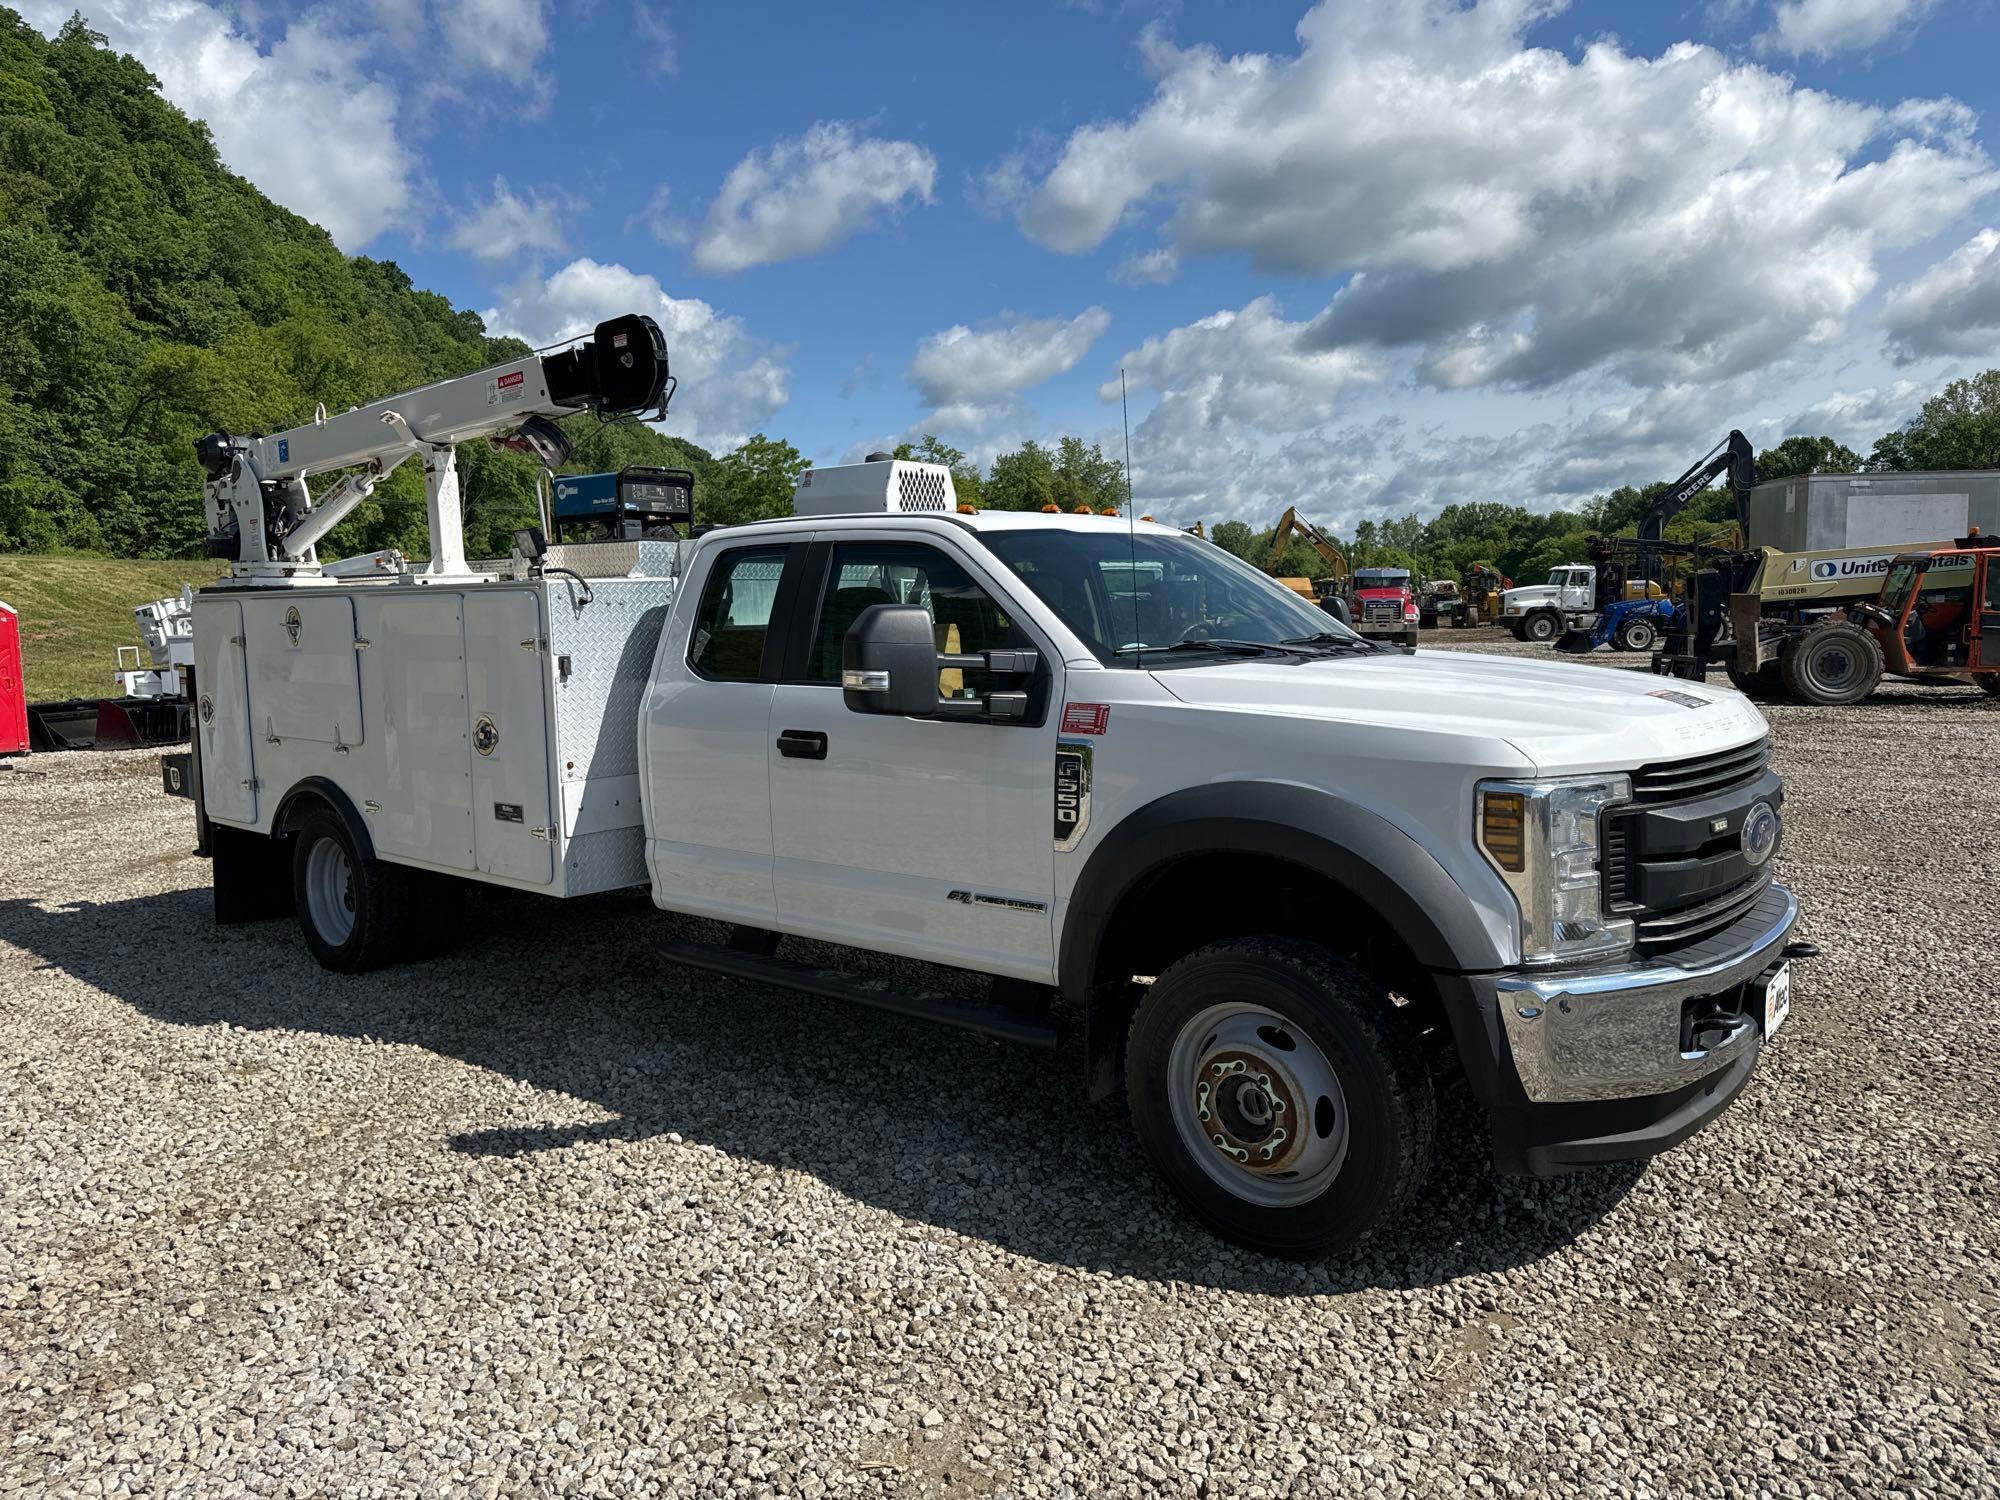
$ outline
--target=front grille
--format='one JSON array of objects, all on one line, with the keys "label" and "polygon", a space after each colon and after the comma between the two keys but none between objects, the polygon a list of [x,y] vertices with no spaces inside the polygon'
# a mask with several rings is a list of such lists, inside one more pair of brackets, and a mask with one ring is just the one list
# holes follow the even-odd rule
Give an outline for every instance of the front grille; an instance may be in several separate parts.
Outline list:
[{"label": "front grille", "polygon": [[1605,914],[1633,920],[1638,951],[1651,956],[1686,949],[1727,928],[1755,906],[1773,881],[1769,866],[1749,871],[1733,884],[1667,905],[1655,894],[1650,906],[1641,898],[1649,887],[1666,880],[1669,889],[1684,885],[1689,863],[1714,876],[1721,861],[1741,861],[1740,847],[1732,836],[1726,848],[1713,843],[1697,850],[1675,840],[1675,826],[1685,827],[1684,820],[1667,813],[1668,847],[1648,846],[1648,815],[1695,802],[1716,803],[1734,819],[1748,796],[1729,797],[1758,785],[1767,775],[1771,751],[1768,739],[1753,744],[1698,757],[1643,766],[1632,774],[1633,804],[1608,813],[1600,824],[1600,864]]},{"label": "front grille", "polygon": [[1393,621],[1401,619],[1402,613],[1400,606],[1394,601],[1363,601],[1363,618],[1372,621]]},{"label": "front grille", "polygon": [[1640,951],[1649,955],[1683,948],[1699,942],[1735,922],[1756,905],[1773,880],[1767,869],[1718,897],[1675,911],[1644,917],[1636,923],[1635,940]]},{"label": "front grille", "polygon": [[1700,757],[1640,767],[1632,776],[1634,801],[1642,806],[1693,800],[1722,793],[1758,780],[1767,768],[1771,751],[1769,739],[1745,746]]}]

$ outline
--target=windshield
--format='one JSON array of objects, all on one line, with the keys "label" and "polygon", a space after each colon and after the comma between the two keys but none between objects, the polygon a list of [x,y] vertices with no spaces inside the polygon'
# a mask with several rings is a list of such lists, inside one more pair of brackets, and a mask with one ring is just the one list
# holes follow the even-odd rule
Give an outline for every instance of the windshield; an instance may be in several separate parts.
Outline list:
[{"label": "windshield", "polygon": [[1392,588],[1406,584],[1411,575],[1405,570],[1375,569],[1361,569],[1355,575],[1357,587]]},{"label": "windshield", "polygon": [[1900,562],[1892,565],[1884,585],[1882,602],[1892,615],[1899,615],[1910,597],[1918,580],[1922,576],[1923,568],[1919,563]]},{"label": "windshield", "polygon": [[1568,586],[1573,580],[1571,570],[1567,569],[1557,569],[1550,574],[1548,581],[1549,586],[1560,587]]},{"label": "windshield", "polygon": [[1127,532],[1107,527],[1102,533],[1058,529],[986,532],[983,539],[995,555],[1071,628],[1105,666],[1207,665],[1225,657],[1191,648],[1189,643],[1209,642],[1271,647],[1319,640],[1371,649],[1330,615],[1213,543],[1189,537]]}]

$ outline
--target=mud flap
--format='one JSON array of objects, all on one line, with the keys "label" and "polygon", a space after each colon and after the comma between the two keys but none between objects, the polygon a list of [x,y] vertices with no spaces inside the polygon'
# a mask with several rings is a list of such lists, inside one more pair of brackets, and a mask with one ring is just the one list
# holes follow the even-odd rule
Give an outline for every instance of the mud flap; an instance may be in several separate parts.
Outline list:
[{"label": "mud flap", "polygon": [[289,915],[293,912],[292,880],[288,864],[290,843],[245,830],[212,823],[209,830],[215,919],[218,925],[235,925]]}]

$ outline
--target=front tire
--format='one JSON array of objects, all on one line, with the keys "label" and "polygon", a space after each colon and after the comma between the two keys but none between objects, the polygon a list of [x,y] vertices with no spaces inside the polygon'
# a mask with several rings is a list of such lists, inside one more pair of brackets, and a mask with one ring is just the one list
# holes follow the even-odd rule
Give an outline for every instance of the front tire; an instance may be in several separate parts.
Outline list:
[{"label": "front tire", "polygon": [[1545,644],[1555,639],[1560,632],[1560,622],[1554,614],[1543,612],[1525,618],[1521,630],[1522,638],[1537,644]]},{"label": "front tire", "polygon": [[362,854],[344,822],[330,811],[311,813],[293,838],[293,884],[295,908],[306,946],[323,967],[338,973],[357,973],[390,963],[403,955],[410,902],[406,872]]},{"label": "front tire", "polygon": [[1637,618],[1628,620],[1620,626],[1614,643],[1617,649],[1629,652],[1642,652],[1651,650],[1657,641],[1657,630],[1651,621]]},{"label": "front tire", "polygon": [[1429,1169],[1436,1126],[1436,1100],[1419,1039],[1383,988],[1334,953],[1302,940],[1269,936],[1233,940],[1195,951],[1160,975],[1137,1012],[1127,1045],[1128,1098],[1136,1132],[1153,1165],[1193,1214],[1219,1236],[1263,1253],[1297,1257],[1324,1255],[1357,1244],[1396,1220],[1421,1188]]},{"label": "front tire", "polygon": [[1779,665],[1770,661],[1754,671],[1746,671],[1738,666],[1736,657],[1733,651],[1725,662],[1725,672],[1732,686],[1752,699],[1767,700],[1783,696],[1785,690]]},{"label": "front tire", "polygon": [[1833,620],[1816,626],[1787,644],[1779,665],[1786,690],[1799,702],[1816,706],[1839,706],[1858,702],[1869,696],[1880,682],[1883,666],[1880,648],[1866,631],[1844,620]]}]

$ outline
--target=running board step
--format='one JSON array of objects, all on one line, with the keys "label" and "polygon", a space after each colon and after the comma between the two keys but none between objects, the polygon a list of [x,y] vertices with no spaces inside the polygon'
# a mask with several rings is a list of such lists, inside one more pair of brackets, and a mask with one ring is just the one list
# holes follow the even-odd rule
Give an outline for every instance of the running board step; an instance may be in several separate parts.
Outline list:
[{"label": "running board step", "polygon": [[[1010,1005],[993,1000],[970,1002],[944,994],[899,992],[888,981],[861,978],[839,969],[816,966],[732,947],[670,942],[662,945],[667,956],[689,965],[735,978],[756,981],[897,1014],[958,1027],[999,1040],[1040,1048],[1053,1048],[1058,1043],[1058,1029],[1046,1015],[1029,1005]],[[996,979],[995,986],[1004,990],[1046,993],[1033,987]]]}]

